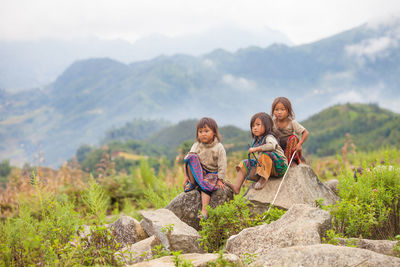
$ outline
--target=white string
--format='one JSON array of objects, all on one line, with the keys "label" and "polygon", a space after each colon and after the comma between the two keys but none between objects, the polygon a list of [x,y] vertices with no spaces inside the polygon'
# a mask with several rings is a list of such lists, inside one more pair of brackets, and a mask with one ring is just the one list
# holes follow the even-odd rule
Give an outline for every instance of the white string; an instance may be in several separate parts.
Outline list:
[{"label": "white string", "polygon": [[287,169],[285,173],[279,186],[274,198],[267,211],[267,213],[269,212],[272,206],[273,206],[276,199],[280,190],[281,186],[282,185],[287,173],[289,169],[293,159],[296,153],[296,150],[295,150],[291,158]]}]

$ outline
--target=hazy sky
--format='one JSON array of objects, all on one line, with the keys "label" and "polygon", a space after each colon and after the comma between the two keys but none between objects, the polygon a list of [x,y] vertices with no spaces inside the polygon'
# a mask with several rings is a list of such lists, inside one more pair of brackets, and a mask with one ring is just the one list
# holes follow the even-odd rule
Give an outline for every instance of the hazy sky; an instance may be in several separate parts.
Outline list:
[{"label": "hazy sky", "polygon": [[265,27],[283,32],[296,44],[311,42],[359,25],[368,21],[400,15],[400,0],[254,0],[104,0],[0,0],[0,39],[17,40],[29,40],[50,37],[69,39],[74,37],[95,36],[102,38],[118,38],[132,41],[156,33],[163,34],[171,37],[191,33],[198,33],[208,29],[228,24],[245,30],[260,31]]}]

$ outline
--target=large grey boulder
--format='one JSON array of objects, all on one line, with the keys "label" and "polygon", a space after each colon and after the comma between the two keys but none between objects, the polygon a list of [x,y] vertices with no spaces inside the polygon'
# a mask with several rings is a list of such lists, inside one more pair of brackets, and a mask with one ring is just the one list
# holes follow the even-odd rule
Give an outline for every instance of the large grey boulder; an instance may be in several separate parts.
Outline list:
[{"label": "large grey boulder", "polygon": [[396,256],[397,253],[393,250],[397,244],[398,242],[399,241],[383,240],[372,240],[368,239],[348,238],[339,238],[338,241],[339,241],[339,245],[345,246],[352,245],[356,246],[359,248],[370,250],[381,254],[392,256]]},{"label": "large grey boulder", "polygon": [[131,217],[127,216],[122,216],[114,222],[108,226],[116,238],[118,242],[125,246],[126,245],[133,244],[137,242],[147,238],[148,236],[140,224],[137,220]]},{"label": "large grey boulder", "polygon": [[141,211],[143,219],[140,223],[149,236],[155,235],[161,242],[166,249],[173,251],[182,250],[183,253],[199,253],[203,252],[199,245],[199,240],[200,236],[194,228],[181,221],[173,212],[167,209],[159,209],[155,211]]},{"label": "large grey boulder", "polygon": [[[211,266],[206,264],[217,260],[219,254],[214,254],[208,253],[204,254],[192,253],[190,254],[183,254],[179,256],[182,261],[189,261],[195,267],[204,267]],[[173,261],[173,256],[167,256],[146,262],[137,263],[129,266],[140,267],[161,267],[159,266],[166,267],[172,267],[176,266]],[[223,259],[233,264],[240,264],[240,259],[236,255],[230,254],[224,254]]]},{"label": "large grey boulder", "polygon": [[161,244],[161,242],[157,237],[153,236],[152,236],[148,238],[131,245],[127,246],[123,248],[119,251],[115,253],[116,257],[120,259],[126,264],[131,264],[148,260],[152,259],[154,257],[154,253],[153,250],[156,246]]},{"label": "large grey boulder", "polygon": [[[340,199],[335,193],[321,182],[311,167],[304,164],[290,167],[274,204],[275,206],[288,210],[293,204],[304,204],[315,205],[316,200],[320,199],[324,199],[323,205],[333,204]],[[274,198],[280,183],[283,178],[275,178],[271,177],[267,182],[264,188],[260,190],[255,190],[254,188],[250,188],[246,194],[246,198],[256,205],[255,211],[260,213],[266,210]]]},{"label": "large grey boulder", "polygon": [[293,206],[278,220],[270,224],[266,224],[242,230],[239,234],[230,237],[227,241],[225,248],[227,252],[240,256],[246,253],[262,255],[272,249],[294,246],[320,244],[321,240],[325,233],[331,226],[331,217],[329,212],[303,204],[299,204]]},{"label": "large grey boulder", "polygon": [[[180,194],[171,201],[165,208],[170,210],[180,219],[184,222],[197,230],[200,230],[198,214],[201,209],[201,193],[197,190],[192,190],[192,191],[185,193],[184,192]],[[224,203],[233,199],[233,193],[227,186],[223,189],[219,189],[212,193],[210,203],[210,207],[214,208]]]},{"label": "large grey boulder", "polygon": [[339,180],[335,179],[334,179],[324,182],[324,185],[330,189],[336,194],[338,194],[338,190]]},{"label": "large grey boulder", "polygon": [[354,266],[371,267],[382,266],[389,267],[400,266],[400,258],[393,257],[377,253],[363,249],[348,247],[337,246],[325,244],[317,244],[319,245],[299,246],[273,249],[257,257],[255,262],[250,266],[267,266],[272,267],[295,266],[320,267],[343,266]]}]

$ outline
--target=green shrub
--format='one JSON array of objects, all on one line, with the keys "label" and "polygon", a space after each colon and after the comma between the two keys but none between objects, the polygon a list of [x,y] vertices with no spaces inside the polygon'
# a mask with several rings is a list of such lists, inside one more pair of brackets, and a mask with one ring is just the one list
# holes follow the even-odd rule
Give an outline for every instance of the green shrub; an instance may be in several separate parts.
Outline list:
[{"label": "green shrub", "polygon": [[106,219],[106,213],[110,203],[109,197],[106,194],[105,190],[95,181],[92,176],[89,182],[89,187],[84,192],[83,197],[83,201],[86,206],[88,211],[87,215],[89,219],[97,224],[105,223]]},{"label": "green shrub", "polygon": [[97,264],[117,266],[121,264],[113,256],[120,246],[115,240],[110,231],[103,226],[94,226],[88,236],[81,238],[76,236],[82,225],[87,225],[89,221],[99,225],[104,221],[108,203],[108,199],[103,190],[93,178],[90,182],[89,187],[84,191],[82,203],[86,205],[81,209],[82,215],[77,211],[76,200],[72,200],[65,194],[54,195],[38,182],[34,175],[33,182],[34,193],[27,198],[19,197],[19,211],[16,217],[7,219],[0,224],[0,266],[68,266],[91,265]]},{"label": "green shrub", "polygon": [[[55,199],[51,194],[42,192],[37,186],[37,198],[31,198],[29,203],[20,203],[19,213],[18,217],[8,219],[0,225],[0,258],[4,261],[4,265],[9,266],[60,265],[60,261],[64,245],[69,242],[82,223],[80,216],[74,209],[73,203],[66,198]],[[32,209],[37,204],[30,205],[34,202],[38,202],[39,210]]]},{"label": "green shrub", "polygon": [[63,249],[63,254],[61,255],[62,265],[84,265],[86,266],[101,265],[123,266],[123,260],[115,256],[115,252],[122,248],[121,244],[117,242],[115,237],[110,230],[104,226],[92,226],[88,235],[83,237],[77,238],[72,242],[67,243]]},{"label": "green shrub", "polygon": [[396,160],[390,155],[392,151],[386,151],[385,156],[387,165],[378,165],[375,161],[382,161],[375,157],[372,162],[364,162],[362,175],[358,174],[355,178],[351,171],[343,172],[339,177],[339,195],[343,201],[327,208],[333,216],[333,227],[336,232],[343,234],[348,237],[359,237],[375,239],[386,239],[393,238],[400,233],[400,223],[398,218],[400,217],[400,170],[399,165],[388,165],[391,164],[397,164]]},{"label": "green shrub", "polygon": [[209,218],[206,220],[201,220],[200,223],[201,229],[200,233],[201,237],[200,241],[205,250],[209,252],[214,252],[218,251],[223,247],[230,236],[237,234],[243,229],[274,221],[280,218],[285,212],[276,208],[272,208],[269,213],[266,212],[260,215],[251,213],[249,205],[243,197],[239,196],[235,196],[233,200],[217,207],[214,209],[209,209]]}]

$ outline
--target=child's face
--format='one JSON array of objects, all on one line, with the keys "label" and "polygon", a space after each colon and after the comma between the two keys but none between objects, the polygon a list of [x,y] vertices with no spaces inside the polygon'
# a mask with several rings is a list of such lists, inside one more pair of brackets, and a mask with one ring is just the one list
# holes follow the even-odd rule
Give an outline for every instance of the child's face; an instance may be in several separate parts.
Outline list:
[{"label": "child's face", "polygon": [[252,134],[257,137],[263,136],[265,132],[265,128],[260,118],[257,118],[254,122],[252,126]]},{"label": "child's face", "polygon": [[198,132],[197,133],[198,139],[203,143],[209,144],[213,142],[215,134],[211,128],[207,125],[206,124],[204,128],[199,128]]},{"label": "child's face", "polygon": [[288,111],[285,107],[281,102],[280,102],[276,104],[274,111],[274,116],[279,120],[283,120],[287,118],[288,116]]}]

